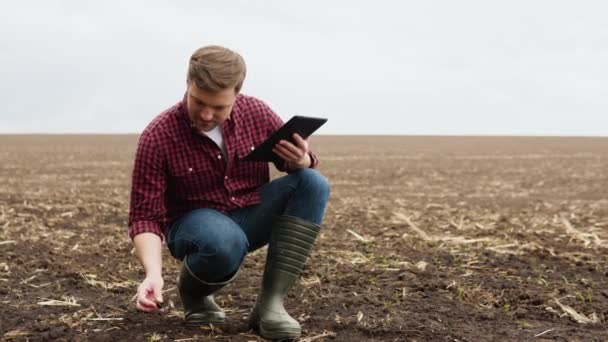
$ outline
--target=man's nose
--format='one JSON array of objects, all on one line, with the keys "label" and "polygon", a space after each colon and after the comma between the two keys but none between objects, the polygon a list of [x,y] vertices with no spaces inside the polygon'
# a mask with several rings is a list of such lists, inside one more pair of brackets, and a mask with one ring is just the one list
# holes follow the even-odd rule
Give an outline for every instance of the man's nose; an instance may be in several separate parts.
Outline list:
[{"label": "man's nose", "polygon": [[213,118],[213,111],[208,107],[204,107],[200,112],[200,116],[202,120],[209,121]]}]

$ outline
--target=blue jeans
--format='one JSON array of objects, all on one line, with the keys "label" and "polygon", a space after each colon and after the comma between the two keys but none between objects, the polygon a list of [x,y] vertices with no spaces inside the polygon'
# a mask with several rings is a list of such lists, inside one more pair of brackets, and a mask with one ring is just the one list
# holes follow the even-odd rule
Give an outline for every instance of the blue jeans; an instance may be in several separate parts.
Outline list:
[{"label": "blue jeans", "polygon": [[238,270],[247,253],[262,247],[268,243],[274,219],[278,215],[287,215],[297,217],[321,225],[329,195],[329,185],[327,179],[314,169],[301,169],[265,184],[260,191],[261,203],[233,211],[226,215],[216,210],[204,208],[191,211],[173,223],[167,238],[168,248],[174,257],[182,261],[186,255],[189,268],[201,279],[207,282],[218,282],[226,279]]}]

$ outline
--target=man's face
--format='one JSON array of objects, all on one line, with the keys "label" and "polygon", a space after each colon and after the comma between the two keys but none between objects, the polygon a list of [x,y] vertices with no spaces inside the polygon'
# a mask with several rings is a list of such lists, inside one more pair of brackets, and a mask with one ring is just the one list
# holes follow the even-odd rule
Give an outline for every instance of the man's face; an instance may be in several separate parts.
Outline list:
[{"label": "man's face", "polygon": [[229,117],[237,95],[233,88],[226,89],[216,92],[205,91],[196,86],[195,82],[188,82],[188,86],[186,98],[189,118],[198,130],[205,132],[209,131],[220,125]]}]

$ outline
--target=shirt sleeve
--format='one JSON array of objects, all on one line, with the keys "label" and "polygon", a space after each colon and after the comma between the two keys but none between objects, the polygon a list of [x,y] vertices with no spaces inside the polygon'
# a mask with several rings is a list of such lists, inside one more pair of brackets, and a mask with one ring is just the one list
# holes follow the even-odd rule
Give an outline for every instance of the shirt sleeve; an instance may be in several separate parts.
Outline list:
[{"label": "shirt sleeve", "polygon": [[[264,108],[267,112],[269,120],[269,128],[268,137],[277,130],[283,125],[283,121],[269,106],[265,105]],[[288,162],[282,160],[279,162],[272,162],[279,171],[288,173],[292,172],[296,170],[289,167]],[[317,168],[319,162],[317,156],[310,150],[308,151],[311,161],[310,168]]]},{"label": "shirt sleeve", "polygon": [[158,235],[163,239],[162,229],[167,221],[167,213],[165,199],[166,184],[165,163],[161,150],[157,147],[157,143],[152,136],[144,132],[140,138],[137,149],[132,176],[132,181],[130,199],[129,224],[128,233],[132,240],[137,235],[146,232],[150,232]]}]

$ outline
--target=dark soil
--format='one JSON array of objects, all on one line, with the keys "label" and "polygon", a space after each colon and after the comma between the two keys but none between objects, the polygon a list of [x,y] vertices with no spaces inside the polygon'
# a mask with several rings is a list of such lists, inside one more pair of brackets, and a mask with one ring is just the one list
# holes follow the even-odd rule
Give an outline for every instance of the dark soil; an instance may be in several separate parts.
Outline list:
[{"label": "dark soil", "polygon": [[[285,301],[289,312],[302,323],[304,341],[608,341],[608,138],[419,137],[318,137],[310,142],[322,161],[320,168],[333,186],[323,231],[300,279]],[[227,312],[228,322],[221,326],[188,326],[183,323],[175,286],[179,263],[164,254],[165,310],[157,315],[136,312],[132,298],[143,275],[126,232],[130,173],[137,136],[0,136],[0,339],[10,341],[136,341],[256,341],[263,340],[247,327],[247,319],[260,285],[266,249],[250,254],[239,278],[216,296]]]}]

